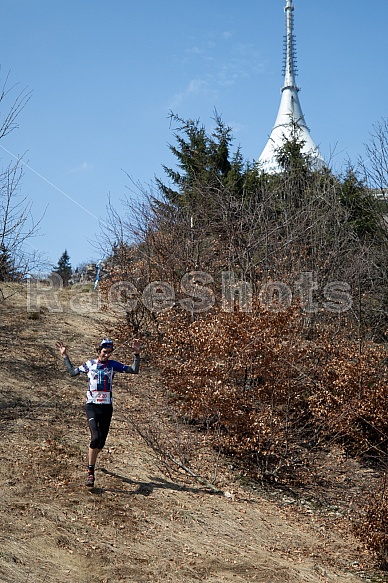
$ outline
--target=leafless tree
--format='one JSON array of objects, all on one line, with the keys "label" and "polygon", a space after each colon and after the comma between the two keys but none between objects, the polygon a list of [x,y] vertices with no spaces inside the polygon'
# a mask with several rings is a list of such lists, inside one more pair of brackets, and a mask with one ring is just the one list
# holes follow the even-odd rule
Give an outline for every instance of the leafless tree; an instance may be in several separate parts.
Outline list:
[{"label": "leafless tree", "polygon": [[385,198],[387,197],[388,181],[388,119],[386,118],[373,125],[373,131],[370,135],[370,141],[365,145],[367,157],[370,165],[362,164],[365,172],[369,179],[372,187],[378,189],[383,193],[385,192]]},{"label": "leafless tree", "polygon": [[[32,216],[31,210],[32,204],[21,193],[21,182],[23,175],[23,163],[21,158],[17,158],[16,161],[8,163],[0,172],[0,281],[23,277],[32,269],[36,269],[41,261],[39,254],[34,251],[30,252],[26,248],[29,239],[37,233],[39,221],[35,222]],[[0,126],[0,140],[18,127],[17,118],[30,99],[31,93],[23,90],[13,98],[16,86],[9,83],[9,75],[7,75],[0,91],[0,107],[8,109],[6,114],[2,112]],[[1,296],[4,297],[3,290]]]},{"label": "leafless tree", "polygon": [[[5,136],[18,127],[17,118],[28,102],[31,96],[31,92],[24,89],[12,99],[11,103],[8,107],[8,113],[2,113],[2,119],[0,127],[0,139],[4,138]],[[8,72],[0,90],[0,104],[1,106],[9,99],[16,88],[18,84],[10,85],[9,80],[10,76]]]}]

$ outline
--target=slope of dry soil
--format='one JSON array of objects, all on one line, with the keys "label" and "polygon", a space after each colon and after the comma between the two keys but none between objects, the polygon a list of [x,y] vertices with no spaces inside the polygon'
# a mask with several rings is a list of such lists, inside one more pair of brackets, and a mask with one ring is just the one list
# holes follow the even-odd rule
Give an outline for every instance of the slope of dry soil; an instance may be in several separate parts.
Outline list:
[{"label": "slope of dry soil", "polygon": [[[229,497],[215,494],[195,482],[175,481],[163,474],[154,462],[154,454],[136,433],[123,412],[126,407],[146,406],[149,391],[159,382],[156,374],[144,363],[139,376],[123,375],[116,379],[114,417],[107,445],[98,461],[96,488],[92,492],[84,486],[86,451],[89,437],[83,410],[85,379],[69,377],[55,348],[55,340],[62,339],[67,344],[74,363],[79,364],[92,355],[97,341],[111,324],[111,316],[96,310],[97,300],[94,292],[45,292],[27,302],[26,289],[21,286],[3,290],[9,297],[0,303],[0,364],[1,372],[0,403],[0,480],[1,486],[0,583],[188,583],[200,581],[211,583],[229,582],[300,583],[378,581],[371,574],[373,566],[371,559],[361,548],[341,516],[338,505],[331,504],[325,514],[284,495],[271,498],[269,494],[241,486],[237,481],[223,484],[232,493]],[[339,483],[347,477],[346,463],[338,458],[335,462]],[[346,488],[347,504],[351,503],[352,489]]]}]

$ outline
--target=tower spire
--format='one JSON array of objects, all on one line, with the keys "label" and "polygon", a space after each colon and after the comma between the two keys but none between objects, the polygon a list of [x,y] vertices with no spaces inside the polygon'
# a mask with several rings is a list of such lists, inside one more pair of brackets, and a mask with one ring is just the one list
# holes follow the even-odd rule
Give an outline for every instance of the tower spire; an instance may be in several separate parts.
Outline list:
[{"label": "tower spire", "polygon": [[296,85],[295,78],[297,73],[296,64],[296,48],[294,32],[293,15],[294,7],[291,0],[288,0],[285,8],[286,18],[285,54],[284,73],[284,83],[283,90],[287,87],[294,87],[297,91],[299,90]]},{"label": "tower spire", "polygon": [[323,160],[318,149],[312,139],[304,118],[300,103],[298,94],[300,90],[296,83],[297,68],[296,63],[296,45],[294,31],[294,11],[293,0],[286,0],[285,12],[286,18],[286,31],[284,49],[284,84],[281,90],[281,100],[276,120],[268,141],[259,159],[259,162],[264,171],[276,173],[279,169],[276,159],[276,153],[291,136],[295,131],[296,126],[298,129],[298,139],[303,143],[302,152],[307,153],[318,159],[323,164]]}]

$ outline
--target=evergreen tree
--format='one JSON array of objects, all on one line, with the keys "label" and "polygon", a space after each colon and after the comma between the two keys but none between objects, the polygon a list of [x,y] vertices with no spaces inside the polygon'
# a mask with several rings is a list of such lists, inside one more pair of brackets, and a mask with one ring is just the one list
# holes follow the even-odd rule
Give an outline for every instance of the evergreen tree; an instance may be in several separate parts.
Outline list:
[{"label": "evergreen tree", "polygon": [[69,285],[69,281],[72,275],[72,268],[70,262],[70,258],[66,249],[65,249],[58,262],[57,267],[52,271],[61,277],[63,282],[64,287]]},{"label": "evergreen tree", "polygon": [[352,167],[348,167],[342,183],[340,195],[340,201],[343,207],[348,210],[349,216],[348,221],[353,227],[359,239],[363,241],[368,240],[386,238],[386,228],[381,218],[381,209],[379,208],[378,201],[367,187],[363,181],[359,179]]},{"label": "evergreen tree", "polygon": [[[226,182],[228,175],[233,168],[229,158],[232,140],[231,129],[222,122],[220,116],[216,113],[214,119],[216,126],[211,135],[207,134],[204,126],[197,121],[191,120],[184,120],[173,114],[170,116],[175,122],[180,124],[174,136],[177,142],[177,146],[170,145],[170,149],[178,161],[177,165],[179,169],[177,170],[162,166],[173,186],[167,186],[160,179],[156,180],[160,190],[170,203],[182,208],[192,207],[196,205],[197,199],[204,187],[209,188],[218,188]],[[236,163],[233,169],[236,173]]]},{"label": "evergreen tree", "polygon": [[9,252],[2,242],[0,245],[0,281],[4,282],[5,281],[11,281],[15,279],[17,274],[15,268],[14,263],[11,257]]}]

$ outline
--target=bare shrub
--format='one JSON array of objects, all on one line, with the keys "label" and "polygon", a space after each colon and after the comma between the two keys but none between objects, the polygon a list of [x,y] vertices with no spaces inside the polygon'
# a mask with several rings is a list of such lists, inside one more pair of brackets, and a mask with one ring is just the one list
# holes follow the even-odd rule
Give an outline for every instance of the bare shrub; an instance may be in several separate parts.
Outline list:
[{"label": "bare shrub", "polygon": [[387,476],[385,475],[378,486],[368,497],[365,504],[362,515],[355,521],[354,530],[357,535],[369,549],[374,552],[379,563],[380,568],[384,570],[388,570],[388,491]]}]

